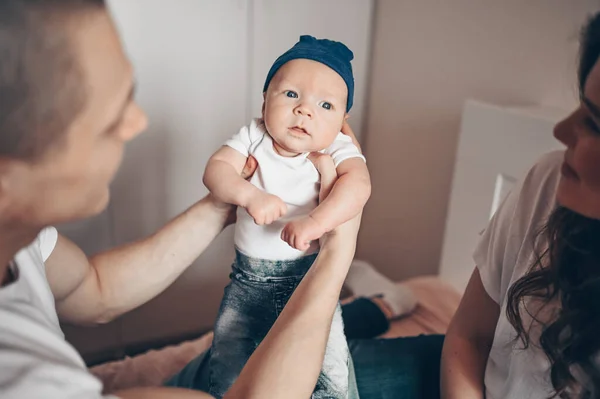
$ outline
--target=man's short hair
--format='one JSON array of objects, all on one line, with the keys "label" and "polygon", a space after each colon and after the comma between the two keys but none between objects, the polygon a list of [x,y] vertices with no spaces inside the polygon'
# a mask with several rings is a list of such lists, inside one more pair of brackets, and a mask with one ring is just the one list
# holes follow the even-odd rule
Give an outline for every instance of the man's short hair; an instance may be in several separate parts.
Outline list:
[{"label": "man's short hair", "polygon": [[61,141],[73,121],[86,105],[86,82],[75,54],[72,36],[76,14],[93,9],[104,9],[105,0],[0,0],[0,157],[34,159],[44,154],[47,149]]}]

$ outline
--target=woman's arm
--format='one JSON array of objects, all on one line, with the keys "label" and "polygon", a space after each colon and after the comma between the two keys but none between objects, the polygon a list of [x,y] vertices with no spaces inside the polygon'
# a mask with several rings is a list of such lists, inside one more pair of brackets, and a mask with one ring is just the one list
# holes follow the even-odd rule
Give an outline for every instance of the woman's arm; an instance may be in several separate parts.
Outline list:
[{"label": "woman's arm", "polygon": [[475,268],[458,309],[452,320],[445,339],[442,353],[441,376],[441,392],[444,399],[458,399],[485,398],[484,376],[486,365],[500,311],[499,305],[487,294],[483,286],[478,269]]}]

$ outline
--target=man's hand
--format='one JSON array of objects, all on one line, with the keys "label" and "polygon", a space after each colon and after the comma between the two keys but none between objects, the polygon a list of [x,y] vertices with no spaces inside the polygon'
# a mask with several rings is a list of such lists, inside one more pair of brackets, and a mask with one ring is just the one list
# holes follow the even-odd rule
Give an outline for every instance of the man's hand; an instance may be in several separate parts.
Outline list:
[{"label": "man's hand", "polygon": [[331,156],[317,152],[309,154],[308,158],[314,165],[320,175],[320,180],[319,203],[323,202],[333,188],[338,177],[334,162]]},{"label": "man's hand", "polygon": [[[210,194],[215,207],[229,213],[226,222],[225,227],[235,223],[236,221],[236,207],[230,204],[219,201]],[[241,175],[244,179],[249,180],[253,175],[258,167],[258,162],[253,156],[249,156],[243,169]]]},{"label": "man's hand", "polygon": [[345,119],[342,126],[341,131],[344,134],[350,137],[351,138],[353,143],[359,150],[362,154],[362,150],[360,145],[355,135],[347,121],[347,119]]}]

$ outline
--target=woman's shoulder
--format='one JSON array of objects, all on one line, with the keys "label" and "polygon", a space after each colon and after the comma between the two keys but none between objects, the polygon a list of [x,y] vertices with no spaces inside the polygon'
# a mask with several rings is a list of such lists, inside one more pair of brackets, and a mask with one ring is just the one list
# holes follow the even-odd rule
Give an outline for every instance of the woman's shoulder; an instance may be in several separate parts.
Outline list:
[{"label": "woman's shoulder", "polygon": [[556,207],[556,191],[560,177],[560,170],[564,152],[553,152],[543,156],[531,167],[526,175],[509,194],[492,219],[483,234],[474,254],[474,259],[479,269],[483,284],[489,296],[499,304],[503,303],[505,295],[511,283],[521,276],[529,268],[536,237],[545,224],[549,216]]}]

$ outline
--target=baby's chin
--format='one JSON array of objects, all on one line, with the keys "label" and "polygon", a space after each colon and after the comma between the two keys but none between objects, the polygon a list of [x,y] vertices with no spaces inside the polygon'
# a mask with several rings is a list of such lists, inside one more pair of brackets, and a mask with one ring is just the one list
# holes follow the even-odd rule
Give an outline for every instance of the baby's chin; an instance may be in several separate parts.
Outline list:
[{"label": "baby's chin", "polygon": [[300,145],[295,145],[288,143],[282,144],[274,141],[274,148],[277,153],[282,156],[287,157],[294,157],[303,154],[307,153],[316,152],[323,150],[325,148],[315,148],[314,146]]}]

